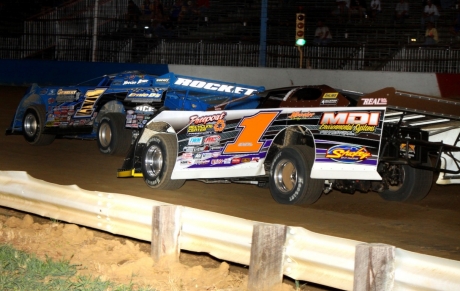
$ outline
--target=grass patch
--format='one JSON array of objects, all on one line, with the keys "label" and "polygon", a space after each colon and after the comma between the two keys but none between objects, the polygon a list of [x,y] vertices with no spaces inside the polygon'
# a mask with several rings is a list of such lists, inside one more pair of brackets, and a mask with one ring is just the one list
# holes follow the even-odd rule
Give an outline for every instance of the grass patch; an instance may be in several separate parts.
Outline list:
[{"label": "grass patch", "polygon": [[75,265],[71,265],[66,261],[52,261],[49,257],[44,261],[40,260],[34,256],[21,251],[16,250],[12,247],[8,245],[0,245],[0,290],[23,291],[28,291],[32,290],[37,291],[116,291],[129,291],[133,290],[140,291],[152,291],[156,289],[152,288],[135,288],[131,285],[117,285],[109,281],[102,281],[98,278],[93,278],[85,276],[76,276],[77,270]]}]

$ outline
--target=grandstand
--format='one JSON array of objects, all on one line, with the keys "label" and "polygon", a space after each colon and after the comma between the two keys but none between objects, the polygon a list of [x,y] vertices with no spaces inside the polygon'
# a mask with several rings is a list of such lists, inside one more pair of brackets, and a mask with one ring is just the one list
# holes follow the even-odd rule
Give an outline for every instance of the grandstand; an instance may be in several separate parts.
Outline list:
[{"label": "grandstand", "polygon": [[[261,18],[262,0],[211,0],[207,12],[186,16],[179,22],[163,21],[164,28],[160,33],[152,27],[156,23],[142,16],[135,24],[127,20],[128,0],[22,1],[20,5],[11,0],[4,2],[0,9],[0,58],[19,59],[50,59],[54,60],[182,64],[205,65],[259,66]],[[429,47],[423,46],[424,29],[421,29],[422,2],[410,3],[410,16],[403,25],[393,23],[393,15],[397,0],[382,0],[382,13],[373,22],[366,18],[361,21],[357,17],[340,19],[330,14],[336,4],[335,0],[266,0],[268,16],[266,35],[266,67],[294,67],[326,69],[379,70],[459,73],[459,42],[449,31],[457,12],[456,8],[440,9],[441,16],[436,24],[441,39],[438,45]],[[299,49],[294,46],[295,32],[295,15],[299,11],[307,15],[306,27],[307,45],[301,49],[305,58],[299,59]],[[324,19],[333,36],[333,43],[326,47],[316,47],[312,42],[318,19]],[[162,0],[165,14],[169,12],[175,0]],[[133,0],[141,8],[143,0]]]}]

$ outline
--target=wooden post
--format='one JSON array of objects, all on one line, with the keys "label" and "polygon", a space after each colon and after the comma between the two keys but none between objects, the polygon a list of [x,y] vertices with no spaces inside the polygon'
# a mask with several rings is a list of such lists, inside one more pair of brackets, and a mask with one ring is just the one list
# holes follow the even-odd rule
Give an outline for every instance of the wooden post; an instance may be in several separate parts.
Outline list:
[{"label": "wooden post", "polygon": [[354,282],[353,291],[386,291],[393,290],[394,285],[395,269],[394,263],[395,259],[395,248],[396,247],[384,244],[368,244],[364,243],[356,246],[354,273]]},{"label": "wooden post", "polygon": [[254,291],[271,290],[282,284],[283,272],[283,266],[285,250],[286,233],[287,227],[283,225],[263,224],[256,224],[253,229],[252,241],[248,279],[248,291]]},{"label": "wooden post", "polygon": [[166,205],[153,207],[152,226],[151,255],[156,263],[171,263],[179,261],[180,248],[179,247],[179,238],[181,225],[180,224],[180,207],[175,205]]}]

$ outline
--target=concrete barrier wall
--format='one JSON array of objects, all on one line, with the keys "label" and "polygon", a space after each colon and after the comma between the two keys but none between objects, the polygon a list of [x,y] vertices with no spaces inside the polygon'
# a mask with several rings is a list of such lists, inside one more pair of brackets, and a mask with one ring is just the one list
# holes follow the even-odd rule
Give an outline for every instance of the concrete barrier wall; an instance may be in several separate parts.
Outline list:
[{"label": "concrete barrier wall", "polygon": [[161,75],[168,72],[168,65],[139,64],[121,63],[87,62],[54,61],[36,60],[0,60],[0,85],[30,86],[33,83],[37,83],[41,86],[55,85],[59,86],[72,85],[100,76],[124,71],[135,70],[143,71],[147,73]]},{"label": "concrete barrier wall", "polygon": [[[357,91],[367,93],[381,89],[385,87],[394,87],[400,90],[436,96],[441,96],[441,91],[438,84],[436,73],[415,73],[393,72],[367,71],[328,70],[308,69],[300,69],[237,67],[190,66],[180,65],[169,65],[169,70],[175,73],[200,77],[211,78],[240,83],[246,83],[252,85],[261,85],[268,89],[278,87],[298,85],[318,85],[325,84],[335,88]],[[460,82],[460,75],[451,74],[456,76]]]},{"label": "concrete barrier wall", "polygon": [[179,74],[253,85],[263,86],[267,89],[289,86],[302,85],[318,85],[325,84],[336,88],[357,91],[367,93],[387,87],[394,87],[400,90],[435,96],[460,99],[460,74],[413,73],[399,72],[329,70],[307,69],[264,68],[256,67],[232,67],[208,66],[145,64],[116,63],[65,62],[34,60],[0,60],[0,85],[29,85],[33,83],[37,83],[42,86],[51,85],[70,85],[99,76],[129,70],[139,70],[147,73],[161,75],[169,71]]}]

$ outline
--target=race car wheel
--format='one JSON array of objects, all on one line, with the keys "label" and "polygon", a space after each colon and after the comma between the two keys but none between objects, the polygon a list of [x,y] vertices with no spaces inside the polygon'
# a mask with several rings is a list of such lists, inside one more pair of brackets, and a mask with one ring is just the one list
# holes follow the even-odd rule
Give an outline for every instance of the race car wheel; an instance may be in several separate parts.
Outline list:
[{"label": "race car wheel", "polygon": [[185,180],[172,180],[171,177],[175,164],[177,156],[177,142],[175,137],[170,134],[159,134],[152,137],[148,142],[142,153],[141,162],[141,167],[144,179],[148,186],[155,189],[172,190],[180,188],[184,184]]},{"label": "race car wheel", "polygon": [[23,135],[25,139],[29,144],[36,145],[47,145],[52,143],[55,139],[55,135],[48,134],[44,134],[43,132],[46,120],[46,113],[45,109],[43,105],[33,105],[26,109],[23,119]]},{"label": "race car wheel", "polygon": [[125,128],[125,116],[120,113],[106,113],[101,119],[98,126],[97,133],[97,141],[100,152],[104,154],[113,155],[126,155],[130,147],[132,140],[132,134],[131,130]]},{"label": "race car wheel", "polygon": [[324,185],[324,180],[314,179],[310,178],[311,170],[314,159],[314,152],[311,147],[295,145],[284,148],[278,152],[271,164],[269,186],[271,194],[275,201],[282,204],[312,204],[318,200],[322,193]]},{"label": "race car wheel", "polygon": [[[386,165],[386,172],[383,176],[386,181],[389,185],[389,189],[385,190],[379,194],[383,199],[388,201],[411,202],[421,201],[429,192],[431,188],[433,177],[433,171],[414,168],[407,165]],[[428,158],[427,166],[431,166],[431,162]]]}]

